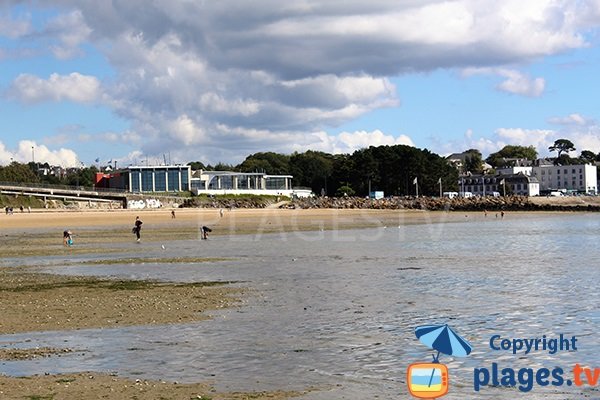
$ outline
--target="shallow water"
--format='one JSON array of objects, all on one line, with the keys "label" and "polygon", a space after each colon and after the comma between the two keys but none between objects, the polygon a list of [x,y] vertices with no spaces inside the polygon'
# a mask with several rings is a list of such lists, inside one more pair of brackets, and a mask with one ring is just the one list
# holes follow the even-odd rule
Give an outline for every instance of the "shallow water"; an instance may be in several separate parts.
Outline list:
[{"label": "shallow water", "polygon": [[[600,391],[566,386],[551,388],[536,385],[526,394],[514,388],[484,387],[477,393],[473,390],[474,370],[497,363],[503,368],[564,368],[566,380],[574,363],[600,368],[598,330],[600,319],[597,284],[600,230],[600,214],[577,214],[519,216],[510,214],[503,220],[490,216],[470,216],[462,223],[412,225],[362,230],[291,233],[230,237],[213,236],[209,241],[183,241],[166,243],[163,251],[159,244],[124,244],[138,250],[145,257],[229,257],[228,261],[188,264],[78,265],[41,267],[44,272],[115,276],[139,279],[149,278],[173,281],[239,281],[238,285],[254,289],[240,307],[213,313],[215,319],[186,325],[32,333],[0,336],[0,347],[55,346],[82,350],[70,355],[35,360],[2,363],[1,372],[12,375],[93,370],[140,378],[174,380],[182,382],[213,381],[219,390],[238,391],[263,390],[300,390],[311,386],[320,389],[305,395],[303,399],[409,398],[406,387],[406,369],[410,363],[430,361],[432,352],[415,338],[414,327],[425,324],[448,323],[475,347],[467,358],[439,357],[450,369],[450,399],[488,398],[493,399],[600,398]],[[578,351],[551,353],[539,350],[526,355],[489,349],[491,335],[514,338],[556,337],[560,334],[577,337]]]}]

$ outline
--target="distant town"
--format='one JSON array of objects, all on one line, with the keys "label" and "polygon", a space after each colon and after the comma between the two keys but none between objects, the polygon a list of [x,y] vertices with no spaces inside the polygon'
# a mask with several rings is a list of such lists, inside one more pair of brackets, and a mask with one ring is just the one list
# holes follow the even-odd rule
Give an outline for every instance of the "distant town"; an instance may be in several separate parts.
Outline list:
[{"label": "distant town", "polygon": [[24,164],[13,161],[10,165],[0,167],[0,182],[63,185],[96,190],[110,190],[133,193],[169,193],[190,192],[195,195],[218,195],[259,194],[294,197],[325,196],[355,196],[380,198],[386,196],[412,196],[416,195],[456,197],[521,195],[536,196],[596,195],[598,191],[598,170],[600,155],[588,150],[581,151],[579,157],[570,157],[577,150],[569,139],[559,139],[548,150],[556,153],[556,157],[540,159],[534,147],[508,145],[484,159],[479,149],[471,149],[443,157],[427,150],[404,145],[368,147],[349,154],[331,154],[313,151],[288,155],[270,152],[252,154],[238,165],[218,164],[213,166],[197,161],[174,165],[132,165],[117,167],[117,163],[98,164],[76,168],[65,168],[32,162]]}]

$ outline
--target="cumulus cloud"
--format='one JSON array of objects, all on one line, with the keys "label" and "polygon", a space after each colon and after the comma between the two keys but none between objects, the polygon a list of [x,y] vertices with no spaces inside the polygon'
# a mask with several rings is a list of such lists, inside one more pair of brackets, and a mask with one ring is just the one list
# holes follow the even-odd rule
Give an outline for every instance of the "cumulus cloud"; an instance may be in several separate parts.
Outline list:
[{"label": "cumulus cloud", "polygon": [[[595,0],[571,2],[506,0],[499,2],[425,0],[400,2],[389,0],[331,2],[314,0],[281,3],[271,0],[244,2],[229,0],[205,2],[132,0],[117,2],[100,2],[89,0],[54,0],[62,13],[52,19],[40,31],[57,58],[73,57],[84,44],[90,43],[103,53],[114,70],[110,80],[81,74],[53,75],[48,79],[27,75],[18,76],[11,86],[12,95],[24,102],[53,101],[95,102],[100,99],[122,118],[131,121],[131,132],[144,139],[139,144],[144,153],[157,154],[169,148],[176,152],[194,151],[216,157],[238,158],[252,149],[292,150],[301,145],[317,145],[332,151],[379,143],[413,142],[409,139],[375,131],[330,135],[324,132],[379,108],[394,107],[400,104],[396,88],[387,77],[446,68],[466,69],[467,73],[485,73],[501,77],[496,89],[513,94],[536,97],[544,93],[546,83],[543,77],[530,77],[518,69],[537,58],[587,46],[586,33],[598,27],[599,3]],[[504,132],[498,131],[496,140],[502,142]]]},{"label": "cumulus cloud", "polygon": [[496,88],[501,91],[513,94],[531,97],[538,97],[542,95],[545,89],[545,79],[541,78],[532,78],[525,74],[517,70],[504,68],[468,68],[463,71],[463,76],[482,75],[495,75],[505,79],[497,85]]},{"label": "cumulus cloud", "polygon": [[45,101],[70,101],[80,103],[90,103],[101,99],[101,94],[100,83],[98,79],[92,76],[87,76],[76,73],[72,73],[68,75],[53,74],[46,80],[30,74],[20,74],[13,82],[9,90],[10,95],[26,103],[35,103]]},{"label": "cumulus cloud", "polygon": [[587,120],[586,118],[576,112],[565,117],[554,117],[549,119],[549,123],[560,125],[577,125],[582,126],[592,122]]},{"label": "cumulus cloud", "polygon": [[50,47],[56,58],[61,59],[67,59],[73,57],[82,53],[79,46],[87,40],[92,30],[86,25],[82,14],[79,10],[75,10],[68,13],[59,15],[49,22],[42,33],[45,36],[57,37],[57,42]]},{"label": "cumulus cloud", "polygon": [[558,139],[567,139],[573,142],[577,151],[570,156],[576,157],[582,150],[589,150],[600,154],[600,125],[595,121],[584,118],[579,114],[575,113],[564,117],[556,117],[549,119],[560,127],[557,129],[535,129],[513,128],[498,128],[488,137],[476,134],[470,130],[465,133],[462,142],[455,142],[438,145],[441,153],[451,153],[457,149],[464,150],[471,148],[479,149],[485,157],[491,153],[498,151],[507,145],[534,146],[540,157],[548,157],[555,156],[555,153],[550,153],[548,149]]},{"label": "cumulus cloud", "polygon": [[47,163],[51,165],[67,167],[73,167],[80,166],[81,164],[76,153],[72,150],[64,148],[60,148],[56,150],[49,149],[46,145],[41,145],[29,140],[20,140],[15,149],[7,149],[3,142],[0,141],[0,164],[7,165],[12,161],[16,161],[22,163],[27,163],[33,161],[40,163]]},{"label": "cumulus cloud", "polygon": [[[405,135],[401,135],[397,137],[384,133],[379,130],[369,132],[365,131],[345,132],[340,133],[337,135],[330,135],[325,132],[317,132],[313,136],[320,141],[314,141],[310,148],[336,154],[337,153],[351,153],[357,150],[371,146],[388,145],[396,145],[400,144],[414,146],[414,143],[411,138]],[[302,147],[297,150],[301,151]]]}]

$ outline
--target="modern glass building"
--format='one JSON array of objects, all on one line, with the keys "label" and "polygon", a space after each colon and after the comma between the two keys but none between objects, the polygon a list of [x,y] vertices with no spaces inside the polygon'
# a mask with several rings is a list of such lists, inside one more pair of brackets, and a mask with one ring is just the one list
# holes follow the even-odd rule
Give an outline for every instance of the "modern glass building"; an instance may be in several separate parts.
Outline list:
[{"label": "modern glass building", "polygon": [[291,196],[293,191],[292,188],[292,175],[268,175],[264,173],[230,172],[232,171],[199,171],[196,178],[192,178],[191,183],[191,190],[197,194],[203,193],[210,194],[263,194]]},{"label": "modern glass building", "polygon": [[191,167],[180,165],[163,165],[159,166],[132,166],[120,170],[113,174],[117,185],[113,185],[112,178],[110,187],[118,186],[126,191],[134,193],[150,192],[175,192],[188,191],[192,188],[190,183],[191,175]]}]

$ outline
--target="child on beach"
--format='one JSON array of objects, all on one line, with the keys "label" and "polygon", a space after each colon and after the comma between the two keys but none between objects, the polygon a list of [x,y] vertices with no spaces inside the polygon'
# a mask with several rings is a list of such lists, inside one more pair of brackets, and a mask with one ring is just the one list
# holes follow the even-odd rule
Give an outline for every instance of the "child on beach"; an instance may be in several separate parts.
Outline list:
[{"label": "child on beach", "polygon": [[72,232],[69,230],[65,230],[63,233],[63,245],[66,246],[71,246],[73,243],[72,236]]}]

